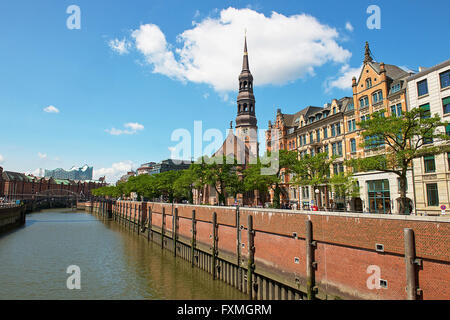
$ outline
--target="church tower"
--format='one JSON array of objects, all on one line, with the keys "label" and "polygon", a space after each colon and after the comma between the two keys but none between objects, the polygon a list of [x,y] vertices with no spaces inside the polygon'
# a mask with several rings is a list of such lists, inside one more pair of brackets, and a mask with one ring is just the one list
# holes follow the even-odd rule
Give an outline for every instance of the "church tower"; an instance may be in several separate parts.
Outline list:
[{"label": "church tower", "polygon": [[239,76],[239,93],[237,97],[237,106],[236,129],[236,136],[246,145],[253,156],[258,156],[257,128],[257,120],[255,114],[255,98],[253,92],[253,77],[250,71],[249,66],[246,37],[245,36],[243,63],[242,70]]}]

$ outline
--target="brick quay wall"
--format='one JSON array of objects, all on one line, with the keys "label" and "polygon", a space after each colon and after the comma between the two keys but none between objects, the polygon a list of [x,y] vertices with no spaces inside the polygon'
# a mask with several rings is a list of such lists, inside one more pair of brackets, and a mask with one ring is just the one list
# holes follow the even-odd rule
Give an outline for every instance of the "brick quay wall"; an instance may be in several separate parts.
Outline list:
[{"label": "brick quay wall", "polygon": [[214,279],[220,279],[250,295],[255,299],[304,299],[314,297],[321,299],[406,299],[413,294],[414,299],[450,299],[450,217],[433,217],[338,213],[226,207],[123,201],[112,203],[96,202],[86,204],[90,211],[108,215],[112,218],[171,251],[176,255],[211,273]]}]

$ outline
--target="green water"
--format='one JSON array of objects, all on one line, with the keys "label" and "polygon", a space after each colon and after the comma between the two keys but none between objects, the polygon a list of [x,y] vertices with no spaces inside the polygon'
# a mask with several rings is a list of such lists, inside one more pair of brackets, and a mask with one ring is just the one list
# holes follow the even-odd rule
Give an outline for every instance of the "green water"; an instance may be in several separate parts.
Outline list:
[{"label": "green water", "polygon": [[[210,274],[196,268],[192,268],[189,262],[173,256],[171,252],[161,249],[158,244],[150,242],[112,221],[103,220],[96,216],[82,212],[74,212],[69,209],[54,209],[28,215],[25,227],[0,235],[0,299],[151,299],[155,300],[166,299],[246,299],[245,295],[221,281],[213,281]],[[71,275],[65,271],[73,264],[80,268],[80,279],[81,289],[68,290],[66,282]]]}]

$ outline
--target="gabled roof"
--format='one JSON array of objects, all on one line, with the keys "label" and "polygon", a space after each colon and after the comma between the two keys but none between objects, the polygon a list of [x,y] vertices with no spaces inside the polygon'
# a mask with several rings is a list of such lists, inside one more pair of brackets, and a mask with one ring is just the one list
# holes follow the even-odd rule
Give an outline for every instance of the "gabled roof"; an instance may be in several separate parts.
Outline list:
[{"label": "gabled roof", "polygon": [[[235,135],[232,130],[229,130],[228,136],[227,136],[222,145],[213,155],[213,157],[217,157],[224,156],[233,158],[237,158],[238,163],[247,163],[250,156],[255,157],[249,149],[242,140]],[[230,150],[230,147],[234,148]]]},{"label": "gabled roof", "polygon": [[284,114],[280,112],[285,125],[288,127],[299,126],[294,121],[302,115],[306,118],[307,118],[311,115],[319,111],[322,111],[323,109],[322,107],[310,106],[309,106],[293,114]]},{"label": "gabled roof", "polygon": [[[386,72],[386,76],[392,80],[394,80],[405,77],[409,76],[410,74],[401,68],[397,66],[388,64],[384,64]],[[381,63],[370,61],[372,62],[367,62],[367,65],[371,66],[377,74],[380,74],[381,66],[380,68]],[[361,69],[359,77],[357,82],[359,83],[364,69],[364,65]]]}]

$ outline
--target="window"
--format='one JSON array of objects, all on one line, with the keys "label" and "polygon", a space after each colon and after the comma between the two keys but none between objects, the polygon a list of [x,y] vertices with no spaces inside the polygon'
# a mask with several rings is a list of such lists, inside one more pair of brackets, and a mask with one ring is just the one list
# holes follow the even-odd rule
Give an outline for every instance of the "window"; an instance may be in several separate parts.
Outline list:
[{"label": "window", "polygon": [[347,111],[355,110],[354,109],[354,103],[352,102],[350,102],[347,107]]},{"label": "window", "polygon": [[310,151],[311,157],[314,157],[315,153],[313,147]]},{"label": "window", "polygon": [[369,79],[366,79],[366,87],[367,89],[372,87],[372,83],[371,78],[367,78]]},{"label": "window", "polygon": [[445,88],[449,86],[450,86],[450,70],[448,70],[440,74],[440,82],[441,88]]},{"label": "window", "polygon": [[371,119],[370,118],[370,116],[368,115],[364,116],[361,116],[361,122],[364,121]]},{"label": "window", "polygon": [[356,152],[356,141],[355,139],[351,139],[350,142],[351,152],[354,153]]},{"label": "window", "polygon": [[337,123],[336,126],[337,135],[340,135],[341,134],[341,130],[340,123]]},{"label": "window", "polygon": [[320,136],[320,130],[319,128],[316,132],[317,138],[317,142],[320,142],[321,137]]},{"label": "window", "polygon": [[340,141],[340,143],[339,141],[337,145],[338,149],[338,155],[341,156],[342,156],[343,152],[342,154],[342,141]]},{"label": "window", "polygon": [[337,175],[339,173],[338,170],[338,164],[333,164],[333,171],[334,175]]},{"label": "window", "polygon": [[422,111],[423,112],[422,117],[423,119],[430,118],[431,114],[430,110],[430,106],[427,102],[427,104],[422,105],[419,107]]},{"label": "window", "polygon": [[351,132],[356,130],[356,128],[355,119],[351,119],[353,120],[348,120],[348,131]]},{"label": "window", "polygon": [[391,116],[398,117],[402,115],[402,110],[401,103],[391,106]]},{"label": "window", "polygon": [[445,114],[450,113],[450,96],[448,97],[447,97],[442,100],[443,104],[443,113]]},{"label": "window", "polygon": [[418,97],[422,96],[428,93],[428,91],[427,80],[425,79],[417,83]]},{"label": "window", "polygon": [[424,156],[424,161],[425,173],[432,173],[436,171],[435,163],[435,159],[434,155],[430,155],[432,156]]},{"label": "window", "polygon": [[327,139],[328,138],[328,134],[327,127],[324,127],[323,130],[324,135],[324,139]]},{"label": "window", "polygon": [[[422,118],[424,119],[429,118],[431,117],[430,106],[428,103],[423,105],[422,105],[418,108],[420,108],[422,112]],[[429,144],[433,142],[433,139],[430,137],[425,137],[424,140],[424,144]]]},{"label": "window", "polygon": [[427,192],[428,206],[437,206],[439,205],[438,188],[436,183],[431,183],[433,184],[427,184],[426,187]]},{"label": "window", "polygon": [[336,114],[336,107],[333,107],[333,114]]},{"label": "window", "polygon": [[302,187],[302,198],[307,199],[309,198],[309,187]]},{"label": "window", "polygon": [[312,133],[311,131],[310,136],[310,143],[314,143],[313,131]]},{"label": "window", "polygon": [[324,144],[324,148],[323,152],[327,154],[328,156],[328,144],[326,144],[325,146]]},{"label": "window", "polygon": [[401,85],[402,84],[398,83],[392,86],[391,87],[391,93],[395,93],[399,91],[400,91],[401,87]]},{"label": "window", "polygon": [[336,143],[332,143],[332,154],[333,156],[337,155],[337,145]]},{"label": "window", "polygon": [[332,137],[336,136],[335,125],[336,124],[332,124],[331,127],[331,133]]},{"label": "window", "polygon": [[450,124],[446,125],[446,135],[449,136],[450,136]]},{"label": "window", "polygon": [[369,104],[368,97],[366,96],[360,99],[359,100],[360,104],[360,108],[363,108],[368,106]]},{"label": "window", "polygon": [[450,152],[447,153],[448,163],[448,167],[450,171]]},{"label": "window", "polygon": [[378,91],[372,94],[372,103],[374,104],[382,101],[383,99],[382,91]]}]

